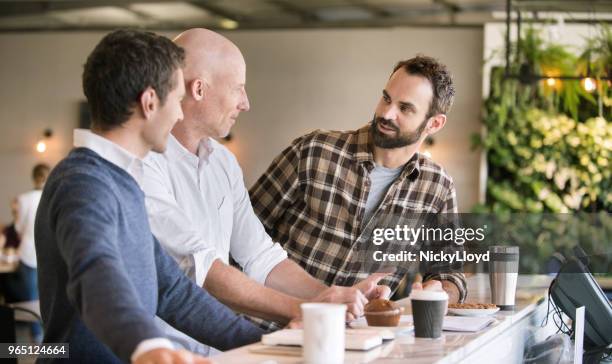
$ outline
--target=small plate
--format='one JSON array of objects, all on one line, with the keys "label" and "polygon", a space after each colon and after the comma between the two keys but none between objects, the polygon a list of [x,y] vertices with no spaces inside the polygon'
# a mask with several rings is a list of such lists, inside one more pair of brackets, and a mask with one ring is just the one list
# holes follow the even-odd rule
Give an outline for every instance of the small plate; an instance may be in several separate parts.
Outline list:
[{"label": "small plate", "polygon": [[390,332],[394,334],[397,334],[414,330],[414,326],[413,322],[412,315],[401,315],[399,325],[394,327],[373,326],[369,326],[364,316],[348,324],[350,327],[356,329],[369,329],[378,330],[382,335],[385,340],[390,339],[383,332]]},{"label": "small plate", "polygon": [[452,308],[448,308],[448,312],[455,315],[462,316],[484,316],[491,315],[499,311],[501,309],[498,307],[494,308],[488,309],[466,309]]}]

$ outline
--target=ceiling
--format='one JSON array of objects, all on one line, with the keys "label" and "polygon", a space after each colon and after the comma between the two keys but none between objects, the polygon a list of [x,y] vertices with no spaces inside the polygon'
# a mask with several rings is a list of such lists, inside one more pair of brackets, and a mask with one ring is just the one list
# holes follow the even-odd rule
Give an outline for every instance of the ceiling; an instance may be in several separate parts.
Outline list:
[{"label": "ceiling", "polygon": [[[107,30],[119,27],[132,27],[162,30],[178,30],[195,26],[216,29],[328,28],[347,27],[443,26],[480,26],[487,22],[505,20],[506,0],[225,0],[182,0],[150,1],[84,0],[8,1],[0,0],[0,32],[46,31],[61,30]],[[528,15],[524,19],[542,19],[563,17],[566,22],[588,22],[597,21],[612,22],[612,0],[512,0],[511,7]]]}]

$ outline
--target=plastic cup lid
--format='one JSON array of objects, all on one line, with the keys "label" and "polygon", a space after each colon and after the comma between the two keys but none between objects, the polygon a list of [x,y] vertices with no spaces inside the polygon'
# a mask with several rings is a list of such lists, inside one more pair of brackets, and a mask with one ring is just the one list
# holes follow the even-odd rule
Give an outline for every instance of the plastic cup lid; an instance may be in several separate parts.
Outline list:
[{"label": "plastic cup lid", "polygon": [[444,291],[421,290],[413,290],[410,295],[410,299],[415,300],[440,301],[448,300],[448,294]]}]

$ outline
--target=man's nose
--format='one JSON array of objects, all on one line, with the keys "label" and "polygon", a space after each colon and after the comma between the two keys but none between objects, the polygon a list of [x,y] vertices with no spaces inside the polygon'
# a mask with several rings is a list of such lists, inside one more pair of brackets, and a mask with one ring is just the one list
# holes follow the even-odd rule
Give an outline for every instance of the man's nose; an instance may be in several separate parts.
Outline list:
[{"label": "man's nose", "polygon": [[392,105],[386,105],[383,110],[382,114],[380,116],[385,119],[390,120],[395,120],[396,118],[396,114],[395,107]]},{"label": "man's nose", "polygon": [[247,111],[250,109],[250,105],[249,100],[246,91],[247,90],[243,91],[243,97],[242,101],[239,105],[240,110],[243,111]]}]

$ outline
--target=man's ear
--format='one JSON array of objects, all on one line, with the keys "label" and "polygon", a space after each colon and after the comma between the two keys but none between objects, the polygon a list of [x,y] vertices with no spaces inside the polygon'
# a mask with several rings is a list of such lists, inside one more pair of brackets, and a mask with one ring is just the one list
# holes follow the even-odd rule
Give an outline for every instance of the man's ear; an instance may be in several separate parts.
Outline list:
[{"label": "man's ear", "polygon": [[191,94],[191,95],[196,101],[200,101],[204,99],[205,97],[207,87],[206,86],[206,82],[201,79],[197,78],[192,81],[191,82],[188,89]]},{"label": "man's ear", "polygon": [[427,131],[428,135],[432,135],[436,133],[443,128],[446,122],[447,118],[445,114],[437,114],[432,117],[431,118],[430,123],[427,129]]},{"label": "man's ear", "polygon": [[148,120],[150,119],[157,109],[159,101],[156,91],[152,87],[148,87],[140,96],[140,105],[142,113],[144,118]]}]

